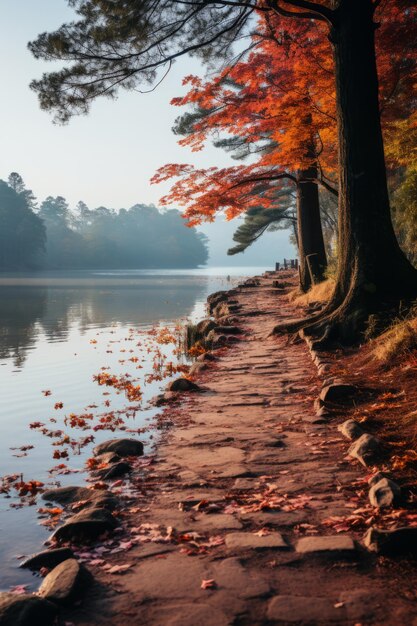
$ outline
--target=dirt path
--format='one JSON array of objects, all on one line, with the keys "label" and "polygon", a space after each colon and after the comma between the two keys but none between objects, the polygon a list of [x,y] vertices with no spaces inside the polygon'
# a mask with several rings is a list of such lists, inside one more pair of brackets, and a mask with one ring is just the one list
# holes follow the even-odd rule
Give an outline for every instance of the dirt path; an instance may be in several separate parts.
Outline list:
[{"label": "dirt path", "polygon": [[85,625],[243,626],[302,623],[325,624],[417,624],[417,610],[414,599],[415,579],[410,564],[394,562],[368,554],[359,544],[362,533],[338,532],[326,521],[335,516],[346,517],[361,505],[359,482],[367,472],[359,464],[346,461],[347,444],[336,430],[340,419],[317,423],[313,402],[321,385],[305,344],[288,344],[286,338],[269,338],[268,333],[276,323],[295,315],[285,296],[271,289],[271,277],[265,277],[257,288],[237,290],[239,326],[248,333],[198,377],[198,382],[209,389],[205,394],[188,394],[182,405],[183,426],[173,427],[158,450],[157,460],[146,480],[154,485],[152,502],[139,503],[135,523],[157,525],[167,541],[139,544],[114,562],[134,564],[121,576],[110,576],[97,569],[98,584],[90,591],[88,600],[77,610],[68,615],[68,620],[80,626]]}]

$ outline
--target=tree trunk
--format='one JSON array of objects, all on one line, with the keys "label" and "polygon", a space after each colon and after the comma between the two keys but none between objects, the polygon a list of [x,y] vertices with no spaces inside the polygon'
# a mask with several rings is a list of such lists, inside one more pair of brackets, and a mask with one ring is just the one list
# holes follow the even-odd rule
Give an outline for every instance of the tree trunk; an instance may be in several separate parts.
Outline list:
[{"label": "tree trunk", "polygon": [[[312,167],[307,170],[299,171],[297,178],[297,197],[296,201],[297,211],[297,235],[300,267],[300,284],[301,290],[305,292],[316,282],[321,282],[324,278],[324,274],[327,266],[327,262],[320,213],[319,193],[317,184],[308,180],[317,178],[317,167]],[[317,269],[314,276],[311,275],[307,261],[308,255],[315,255],[315,265]]]},{"label": "tree trunk", "polygon": [[389,307],[398,306],[402,300],[409,300],[417,296],[417,271],[408,261],[400,248],[393,229],[388,194],[385,161],[379,109],[378,82],[374,36],[376,26],[373,19],[373,4],[371,0],[334,0],[335,20],[329,36],[334,50],[339,146],[339,202],[338,271],[334,295],[322,314],[303,323],[294,324],[292,329],[305,327],[307,333],[318,335],[324,332],[324,338],[339,339],[346,343],[358,340],[370,314],[378,313]]},{"label": "tree trunk", "polygon": [[339,267],[333,306],[349,304],[346,300],[355,299],[355,307],[364,307],[364,312],[374,312],[385,301],[417,295],[417,272],[410,264],[401,250],[395,235],[391,219],[380,117],[374,33],[373,8],[371,0],[338,0],[338,22],[331,33],[335,62],[340,171],[339,186]]}]

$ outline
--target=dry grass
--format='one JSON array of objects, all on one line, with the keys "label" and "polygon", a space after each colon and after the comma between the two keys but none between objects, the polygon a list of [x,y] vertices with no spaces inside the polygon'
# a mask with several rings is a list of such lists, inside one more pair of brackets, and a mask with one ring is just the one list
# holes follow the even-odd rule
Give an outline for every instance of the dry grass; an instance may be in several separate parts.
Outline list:
[{"label": "dry grass", "polygon": [[290,301],[299,306],[306,306],[312,303],[323,303],[329,301],[333,293],[335,284],[334,279],[330,278],[314,286],[306,293],[300,293],[299,289],[290,292],[289,297]]},{"label": "dry grass", "polygon": [[396,323],[388,330],[374,340],[374,345],[373,354],[381,363],[388,364],[396,360],[401,357],[408,356],[417,350],[417,317],[413,317]]}]

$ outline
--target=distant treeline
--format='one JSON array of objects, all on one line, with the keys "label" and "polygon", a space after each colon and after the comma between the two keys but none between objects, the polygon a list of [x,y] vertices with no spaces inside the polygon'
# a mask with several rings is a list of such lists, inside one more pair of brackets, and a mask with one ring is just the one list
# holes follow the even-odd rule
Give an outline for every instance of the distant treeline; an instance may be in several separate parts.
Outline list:
[{"label": "distant treeline", "polygon": [[81,200],[72,211],[64,197],[48,197],[39,204],[31,191],[26,188],[20,174],[11,173],[7,182],[0,180],[0,269],[28,269],[33,268],[56,269],[105,269],[161,268],[165,267],[188,268],[204,264],[208,257],[206,237],[192,228],[186,228],[178,210],[159,211],[155,206],[137,204],[128,209],[113,210],[102,206],[92,210]]}]

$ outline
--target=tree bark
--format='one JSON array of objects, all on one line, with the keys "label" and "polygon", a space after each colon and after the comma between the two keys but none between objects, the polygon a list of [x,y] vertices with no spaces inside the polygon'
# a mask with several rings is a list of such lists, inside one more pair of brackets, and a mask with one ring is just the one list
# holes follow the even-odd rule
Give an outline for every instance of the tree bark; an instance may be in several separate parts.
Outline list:
[{"label": "tree bark", "polygon": [[337,22],[331,33],[331,40],[334,48],[339,144],[339,266],[335,292],[332,305],[348,304],[347,299],[355,299],[358,304],[371,312],[385,300],[404,298],[417,294],[417,272],[410,264],[401,250],[395,235],[391,218],[380,116],[376,59],[374,35],[375,29],[372,0],[339,0],[337,4]]},{"label": "tree bark", "polygon": [[[327,265],[327,260],[321,222],[320,207],[318,185],[308,179],[317,179],[318,175],[316,167],[313,166],[306,170],[299,171],[297,177],[297,195],[296,199],[297,213],[297,235],[300,269],[300,289],[305,292],[316,282],[320,282],[324,279],[324,275]],[[308,255],[315,255],[317,271],[315,276],[311,276],[307,260]]]},{"label": "tree bark", "polygon": [[334,0],[333,24],[329,33],[334,52],[339,146],[339,191],[338,270],[334,295],[325,310],[315,318],[293,325],[292,330],[305,327],[307,333],[318,336],[322,332],[325,339],[336,339],[349,343],[358,339],[370,314],[378,313],[417,296],[417,273],[400,248],[393,229],[388,193],[384,151],[380,117],[377,67],[376,63],[374,9],[372,0]]}]

